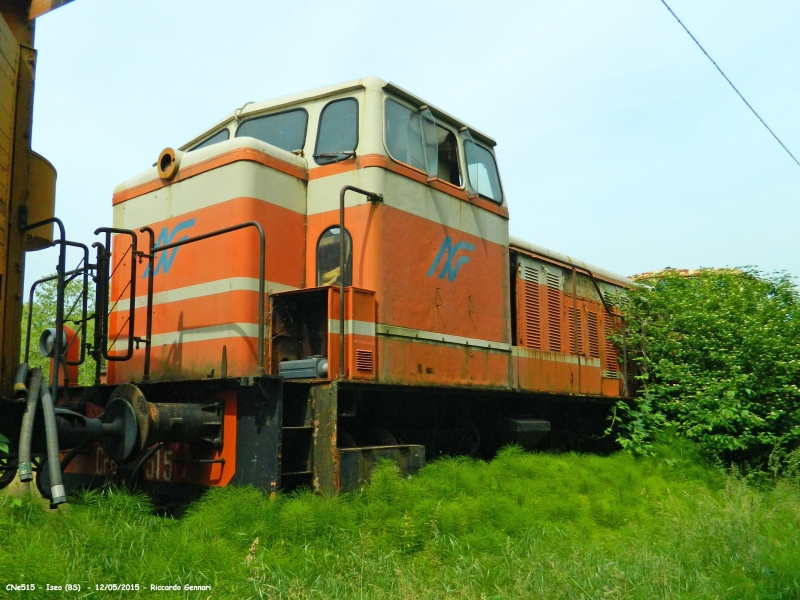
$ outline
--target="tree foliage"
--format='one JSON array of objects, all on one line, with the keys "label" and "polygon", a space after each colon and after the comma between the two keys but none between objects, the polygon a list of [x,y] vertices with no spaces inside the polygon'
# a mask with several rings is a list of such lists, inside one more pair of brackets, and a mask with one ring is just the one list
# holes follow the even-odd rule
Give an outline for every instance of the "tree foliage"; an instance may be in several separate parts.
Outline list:
[{"label": "tree foliage", "polygon": [[638,280],[643,285],[620,300],[628,325],[628,343],[639,371],[640,390],[632,403],[618,403],[616,416],[621,422],[619,443],[635,452],[646,452],[652,431],[671,424],[679,433],[698,442],[706,455],[729,464],[737,464],[749,471],[779,470],[797,462],[800,433],[800,296],[788,274],[765,274],[749,268],[740,270],[706,269],[690,274],[669,270]]},{"label": "tree foliage", "polygon": [[[55,327],[57,286],[55,280],[49,280],[37,286],[32,311],[29,362],[30,367],[41,367],[45,380],[49,379],[50,359],[41,355],[38,348],[40,334],[46,329]],[[82,288],[80,280],[76,279],[66,284],[64,306],[64,323],[76,331],[81,331],[82,305]],[[95,362],[87,353],[86,360],[79,368],[79,385],[90,385],[94,382]],[[26,302],[23,308],[22,329],[22,340],[20,362],[25,361],[26,332],[29,308]],[[92,343],[94,331],[94,320],[90,319],[84,326],[86,343]],[[90,295],[87,301],[88,316],[92,316],[94,307],[93,289],[90,285]]]}]

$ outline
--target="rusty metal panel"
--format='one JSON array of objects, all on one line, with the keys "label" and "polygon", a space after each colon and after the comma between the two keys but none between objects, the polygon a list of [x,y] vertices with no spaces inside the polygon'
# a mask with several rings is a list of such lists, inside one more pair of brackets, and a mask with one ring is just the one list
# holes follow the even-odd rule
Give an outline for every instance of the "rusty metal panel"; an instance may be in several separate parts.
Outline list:
[{"label": "rusty metal panel", "polygon": [[313,484],[314,490],[323,493],[334,493],[338,491],[339,485],[339,465],[337,443],[337,384],[314,386],[310,390],[313,424],[312,469]]},{"label": "rusty metal panel", "polygon": [[0,229],[0,243],[3,247],[3,254],[0,259],[5,259],[8,202],[10,190],[11,160],[13,152],[13,142],[14,120],[16,101],[16,89],[17,71],[19,60],[19,46],[4,19],[0,19]]},{"label": "rusty metal panel", "polygon": [[[0,369],[0,393],[9,394],[13,376],[19,361],[22,306],[21,302],[24,267],[23,237],[16,228],[16,218],[22,205],[26,204],[28,196],[30,149],[34,77],[36,62],[36,51],[31,47],[33,42],[33,27],[16,13],[4,9],[1,30],[2,44],[11,59],[16,55],[16,79],[14,89],[13,113],[9,114],[0,109],[0,119],[12,119],[12,133],[9,145],[10,155],[0,159],[9,169],[2,175],[9,184],[4,200],[1,237],[5,245],[0,251],[3,260],[0,264],[0,296],[3,302],[0,316],[3,353]],[[2,85],[9,85],[7,76]],[[17,43],[16,54],[11,48]],[[7,94],[4,101],[9,102]],[[7,59],[2,57],[0,63]]]},{"label": "rusty metal panel", "polygon": [[[19,45],[4,19],[0,19],[0,294],[6,281],[8,258],[8,232],[11,179],[17,86],[17,75],[19,60]],[[5,320],[5,301],[0,310],[0,339],[4,339],[3,334],[3,327]],[[4,352],[10,346],[3,344]],[[10,296],[2,294],[3,300]],[[9,362],[11,357],[4,359]]]}]

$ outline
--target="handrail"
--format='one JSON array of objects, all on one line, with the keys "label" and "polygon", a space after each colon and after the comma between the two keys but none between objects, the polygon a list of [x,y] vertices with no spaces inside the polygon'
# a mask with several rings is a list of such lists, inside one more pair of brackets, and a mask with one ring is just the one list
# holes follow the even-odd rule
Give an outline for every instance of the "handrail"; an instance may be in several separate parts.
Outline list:
[{"label": "handrail", "polygon": [[51,398],[57,398],[58,384],[58,376],[60,367],[62,348],[62,339],[64,292],[64,281],[66,266],[66,242],[65,228],[63,222],[54,216],[19,228],[20,233],[24,233],[50,223],[55,223],[59,227],[60,239],[54,240],[53,244],[59,243],[59,258],[56,271],[57,279],[56,310],[54,350],[53,379],[51,386]]},{"label": "handrail", "polygon": [[[151,355],[152,335],[152,316],[153,288],[154,282],[152,276],[148,276],[147,304],[146,309],[146,327],[144,343],[145,343],[145,351],[143,381],[149,381],[150,361]],[[148,258],[148,273],[152,274],[155,267],[155,259],[153,251],[155,236],[154,231],[149,227],[145,226],[140,229],[140,232],[147,233],[149,237],[149,253],[145,255],[141,252],[140,256]]]},{"label": "handrail", "polygon": [[[155,247],[153,245],[153,235],[150,236],[149,258],[154,257],[156,253],[246,228],[253,227],[258,230],[260,241],[259,254],[260,258],[259,262],[258,301],[258,367],[257,374],[262,376],[265,372],[264,365],[264,344],[265,322],[264,302],[265,286],[265,235],[262,227],[258,222],[250,221],[240,224]],[[152,306],[154,268],[151,267],[155,261],[151,258],[151,265],[148,276],[148,308]],[[145,362],[146,368],[144,376],[149,378],[150,348],[149,333],[145,350]],[[139,230],[145,233],[146,227]]]},{"label": "handrail", "polygon": [[[370,192],[352,185],[346,185],[340,190],[339,238],[339,289],[340,293],[339,302],[340,306],[339,315],[339,377],[343,379],[345,373],[344,369],[345,353],[345,332],[344,328],[345,322],[344,314],[345,296],[344,292],[345,284],[345,241],[346,237],[345,224],[345,195],[347,191],[352,191],[366,196],[369,202],[383,202],[383,196],[374,192]],[[351,242],[351,252],[353,250]]]},{"label": "handrail", "polygon": [[[32,311],[31,309],[36,288],[41,284],[58,278],[58,275],[53,275],[48,277],[42,278],[32,283],[29,294],[28,307],[28,312],[26,328],[26,339],[24,355],[24,362],[29,363],[30,347],[30,339],[32,331]],[[74,269],[65,273],[65,275],[76,275],[81,273],[84,269]]]},{"label": "handrail", "polygon": [[[116,361],[120,362],[129,360],[133,356],[135,339],[135,297],[137,273],[136,265],[137,249],[137,236],[134,231],[125,229],[104,227],[95,230],[94,235],[106,233],[106,242],[104,246],[98,243],[92,245],[106,252],[101,259],[107,260],[110,255],[111,233],[131,236],[131,273],[129,299],[128,346],[126,353],[122,356],[113,356],[109,354],[107,340],[102,344],[101,351],[102,357],[109,361]],[[110,316],[108,312],[107,299],[103,298],[101,304],[103,308],[103,320],[105,333],[108,334],[108,320]],[[103,262],[104,272],[100,273],[101,256],[98,256],[98,275],[105,278],[108,270],[108,262]]]}]

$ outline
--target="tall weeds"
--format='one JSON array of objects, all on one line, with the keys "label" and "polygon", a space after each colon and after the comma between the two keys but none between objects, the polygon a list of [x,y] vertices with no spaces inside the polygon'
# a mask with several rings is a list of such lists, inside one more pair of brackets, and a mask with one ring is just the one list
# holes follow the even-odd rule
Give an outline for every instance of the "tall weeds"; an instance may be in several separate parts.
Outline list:
[{"label": "tall weeds", "polygon": [[[532,454],[511,447],[489,463],[464,459],[437,460],[411,479],[402,478],[391,464],[380,465],[371,484],[358,492],[325,498],[305,492],[272,498],[248,487],[212,490],[180,519],[156,517],[145,497],[114,491],[84,493],[66,510],[50,512],[28,498],[20,502],[0,494],[0,570],[4,581],[77,582],[87,588],[96,582],[213,585],[213,598],[476,598],[800,598],[800,489],[793,482],[782,482],[769,489],[753,489],[736,475],[727,475],[703,464],[684,440],[655,445],[655,456],[636,459],[622,452],[610,457]],[[209,593],[182,592],[172,597],[206,598]],[[123,597],[150,597],[146,589]]]}]

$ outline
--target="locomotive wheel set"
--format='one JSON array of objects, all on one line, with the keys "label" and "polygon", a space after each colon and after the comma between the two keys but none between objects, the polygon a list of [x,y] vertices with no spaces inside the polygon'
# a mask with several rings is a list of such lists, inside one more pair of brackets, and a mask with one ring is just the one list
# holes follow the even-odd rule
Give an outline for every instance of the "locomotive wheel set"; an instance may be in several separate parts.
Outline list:
[{"label": "locomotive wheel set", "polygon": [[[112,482],[143,486],[157,496],[181,496],[212,485],[251,484],[272,492],[304,486],[328,493],[362,486],[376,460],[391,459],[410,474],[441,453],[488,457],[503,444],[589,445],[605,429],[609,405],[629,394],[625,346],[612,343],[611,333],[622,326],[610,298],[632,284],[625,278],[508,235],[507,206],[489,137],[390,82],[367,78],[267,102],[245,104],[179,150],[166,149],[153,167],[115,188],[113,227],[98,229],[92,247],[68,240],[57,218],[21,225],[32,232],[54,223],[59,227],[56,322],[39,337],[40,351],[51,358],[51,381],[27,366],[32,334],[28,325],[25,359],[15,378],[14,398],[3,401],[3,431],[11,440],[0,482],[32,479],[53,504],[62,503],[72,489]],[[93,386],[77,386],[77,368],[90,355],[97,363]],[[65,287],[80,286],[79,301],[65,307]],[[68,251],[81,257],[74,269],[67,266]]]}]

